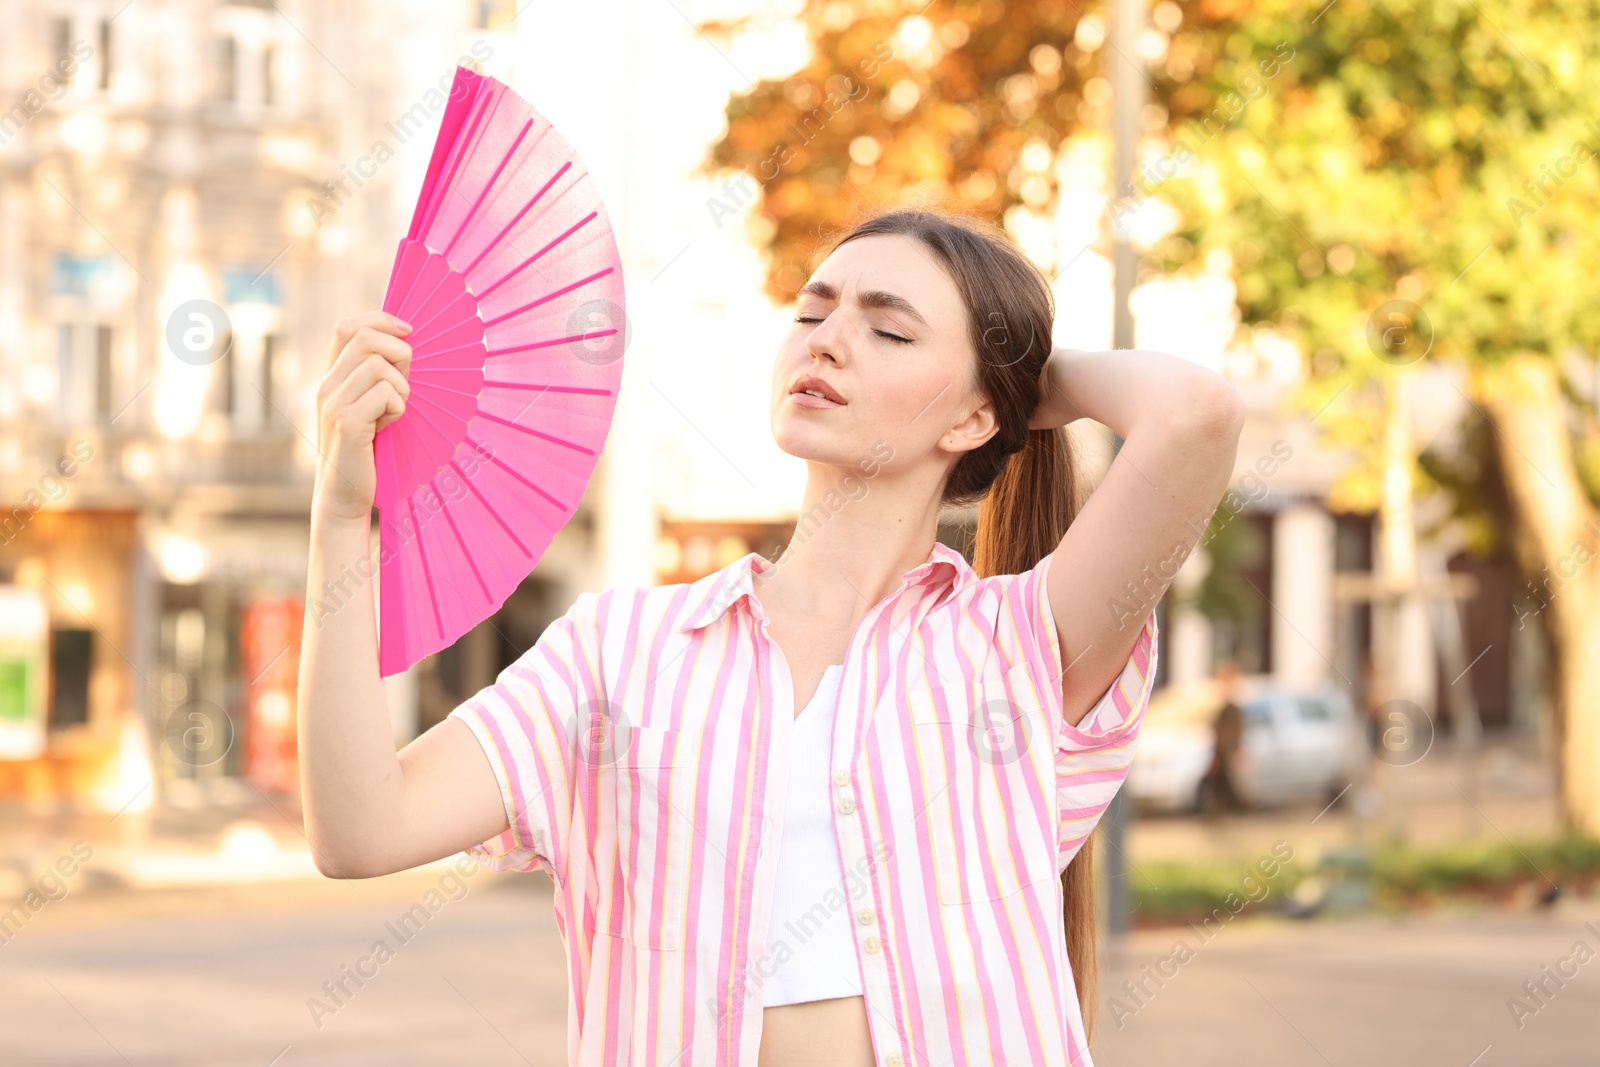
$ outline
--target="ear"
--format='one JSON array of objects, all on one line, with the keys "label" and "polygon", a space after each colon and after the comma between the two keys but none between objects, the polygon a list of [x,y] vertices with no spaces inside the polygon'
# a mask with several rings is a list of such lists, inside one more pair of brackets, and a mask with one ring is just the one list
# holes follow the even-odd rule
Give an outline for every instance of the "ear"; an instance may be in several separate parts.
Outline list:
[{"label": "ear", "polygon": [[992,402],[980,396],[976,407],[942,436],[938,442],[940,447],[949,452],[962,453],[981,447],[998,431],[998,425]]}]

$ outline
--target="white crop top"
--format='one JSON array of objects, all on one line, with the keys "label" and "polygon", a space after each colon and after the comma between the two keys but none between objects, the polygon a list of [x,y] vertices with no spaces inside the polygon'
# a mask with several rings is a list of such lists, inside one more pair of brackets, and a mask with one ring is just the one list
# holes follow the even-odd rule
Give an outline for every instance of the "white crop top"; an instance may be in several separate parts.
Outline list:
[{"label": "white crop top", "polygon": [[767,968],[775,971],[764,981],[764,1003],[767,1007],[862,994],[849,906],[834,823],[829,770],[832,730],[842,674],[842,664],[828,666],[814,696],[794,721],[787,792],[780,840],[775,892],[767,941]]}]

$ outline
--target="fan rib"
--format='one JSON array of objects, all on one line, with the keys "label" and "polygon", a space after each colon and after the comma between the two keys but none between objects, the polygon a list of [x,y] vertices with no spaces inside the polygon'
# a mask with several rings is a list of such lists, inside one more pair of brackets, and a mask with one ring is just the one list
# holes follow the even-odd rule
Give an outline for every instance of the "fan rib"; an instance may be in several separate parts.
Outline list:
[{"label": "fan rib", "polygon": [[602,331],[593,331],[567,337],[531,343],[506,349],[492,350],[487,353],[490,357],[509,355],[532,350],[614,335],[618,332],[615,328]]},{"label": "fan rib", "polygon": [[563,295],[583,285],[587,284],[612,272],[612,268],[608,267],[602,270],[550,293],[519,308],[504,313],[484,323],[486,328],[494,326],[512,317],[532,309],[559,296]]},{"label": "fan rib", "polygon": [[[492,603],[494,598],[476,565],[472,548],[462,536],[451,515],[449,507],[442,507],[442,511],[451,529],[462,549],[461,555],[465,558],[475,577],[486,600]],[[465,479],[465,475],[452,457],[448,465]]]},{"label": "fan rib", "polygon": [[[430,352],[420,356],[413,356],[413,367],[427,360],[435,360],[446,355],[465,350],[483,346],[483,341],[476,339],[465,344],[434,352]],[[436,368],[440,369],[462,369],[460,368]]]},{"label": "fan rib", "polygon": [[[480,394],[475,393],[471,393],[451,387],[437,384],[430,384],[427,388],[431,391],[451,392],[457,395],[476,400]],[[457,372],[447,368],[441,370],[448,371],[453,373]]]},{"label": "fan rib", "polygon": [[489,179],[484,185],[468,212],[463,218],[454,235],[442,250],[447,259],[465,231],[469,223],[481,217],[479,210],[489,193],[532,126],[532,119],[525,120],[521,130],[510,147],[504,155]]},{"label": "fan rib", "polygon": [[[416,409],[416,413],[446,444],[452,451],[459,442],[443,430],[420,409]],[[413,391],[412,401],[423,401],[432,405],[436,408],[448,413],[449,409],[429,398],[426,394]]]},{"label": "fan rib", "polygon": [[475,417],[482,417],[490,420],[573,449],[588,455],[595,455],[593,450],[571,441],[524,426],[512,421],[485,411],[480,410]]},{"label": "fan rib", "polygon": [[414,527],[417,531],[416,548],[429,591],[429,600],[438,633],[441,637],[449,638],[439,611],[438,598],[433,582],[421,532],[422,526],[416,515],[414,498],[407,496],[406,501],[411,514]]},{"label": "fan rib", "polygon": [[[422,272],[420,268],[408,279],[406,292],[396,300],[394,305],[397,309],[402,308],[406,305],[418,281],[420,280]],[[426,255],[424,255],[423,262],[426,263]]]},{"label": "fan rib", "polygon": [[513,477],[544,498],[564,512],[568,512],[572,509],[565,503],[555,497],[506,464],[500,457],[491,453],[487,458],[491,462],[495,463]]},{"label": "fan rib", "polygon": [[[446,259],[446,272],[426,295],[420,300],[416,302],[416,306],[421,307],[426,305],[446,282],[454,271]],[[423,329],[452,307],[454,301],[447,303],[422,323],[410,323],[413,335]]]},{"label": "fan rib", "polygon": [[565,161],[562,165],[518,212],[495,237],[464,270],[464,274],[470,273],[488,253],[499,245],[506,235],[561,177],[571,166],[571,161]]},{"label": "fan rib", "polygon": [[[532,558],[534,554],[523,542],[512,527],[505,520],[473,482],[469,479],[466,483],[468,487],[501,526],[527,557]],[[475,445],[480,443],[468,437],[468,440]],[[491,454],[490,459],[495,459]]]},{"label": "fan rib", "polygon": [[572,226],[499,280],[479,294],[480,303],[490,295],[493,291],[519,273],[550,250],[566,240],[569,236],[584,225],[598,216],[598,212],[592,212]]}]

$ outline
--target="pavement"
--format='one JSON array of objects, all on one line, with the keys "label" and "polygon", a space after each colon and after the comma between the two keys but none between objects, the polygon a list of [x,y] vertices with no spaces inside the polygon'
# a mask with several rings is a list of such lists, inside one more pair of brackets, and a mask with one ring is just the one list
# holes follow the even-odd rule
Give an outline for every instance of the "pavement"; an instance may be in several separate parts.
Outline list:
[{"label": "pavement", "polygon": [[[161,889],[82,889],[46,905],[0,949],[0,1063],[28,1067],[415,1067],[461,1063],[561,1067],[566,1061],[566,978],[548,878],[481,871],[451,879],[446,872],[418,870],[364,881],[306,880]],[[1190,927],[1140,930],[1104,952],[1094,1062],[1101,1067],[1267,1067],[1430,1064],[1445,1067],[1584,1067],[1599,1064],[1600,900],[1564,901],[1543,914],[1468,913],[1298,923],[1245,914],[1204,936]],[[395,924],[421,902],[427,918],[402,931]],[[1544,982],[1546,993],[1530,998],[1523,982]],[[1589,963],[1575,961],[1579,944],[1588,948]]]},{"label": "pavement", "polygon": [[[1188,1067],[1313,1067],[1326,1064],[1467,1067],[1594,1067],[1600,1060],[1600,901],[1590,898],[1545,915],[1480,913],[1304,923],[1257,919],[1221,927],[1207,942],[1192,928],[1136,931],[1105,957],[1099,1030],[1091,1050],[1098,1067],[1176,1063]],[[1537,997],[1529,995],[1524,982],[1545,983]]]},{"label": "pavement", "polygon": [[[112,814],[65,804],[0,805],[0,907],[32,899],[0,938],[0,1065],[26,1067],[288,1067],[296,1065],[566,1064],[566,974],[546,876],[487,872],[456,857],[380,879],[336,882],[315,872],[296,799],[222,781],[166,794],[162,803]],[[1104,950],[1095,1064],[1254,1067],[1331,1064],[1600,1067],[1600,902],[1567,896],[1548,910],[1451,910],[1399,918],[1337,916],[1295,923],[1256,906],[1212,932],[1177,925],[1136,930]],[[1553,781],[1536,758],[1505,745],[1476,760],[1476,782],[1459,756],[1442,749],[1411,768],[1379,767],[1332,808],[1304,805],[1213,819],[1139,817],[1125,842],[1133,867],[1153,859],[1251,860],[1287,840],[1307,864],[1321,851],[1400,832],[1417,843],[1550,832],[1558,825]],[[409,937],[394,924],[406,914],[426,919]]]}]

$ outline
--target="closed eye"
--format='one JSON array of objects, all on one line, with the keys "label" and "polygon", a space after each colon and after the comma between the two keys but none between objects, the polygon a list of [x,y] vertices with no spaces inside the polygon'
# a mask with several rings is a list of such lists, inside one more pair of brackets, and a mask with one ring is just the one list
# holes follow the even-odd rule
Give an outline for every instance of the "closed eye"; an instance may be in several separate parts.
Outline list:
[{"label": "closed eye", "polygon": [[[875,328],[873,332],[887,339],[904,344],[914,343],[911,339],[892,334]],[[798,323],[816,323],[823,320],[817,318],[797,317],[794,321]]]}]

